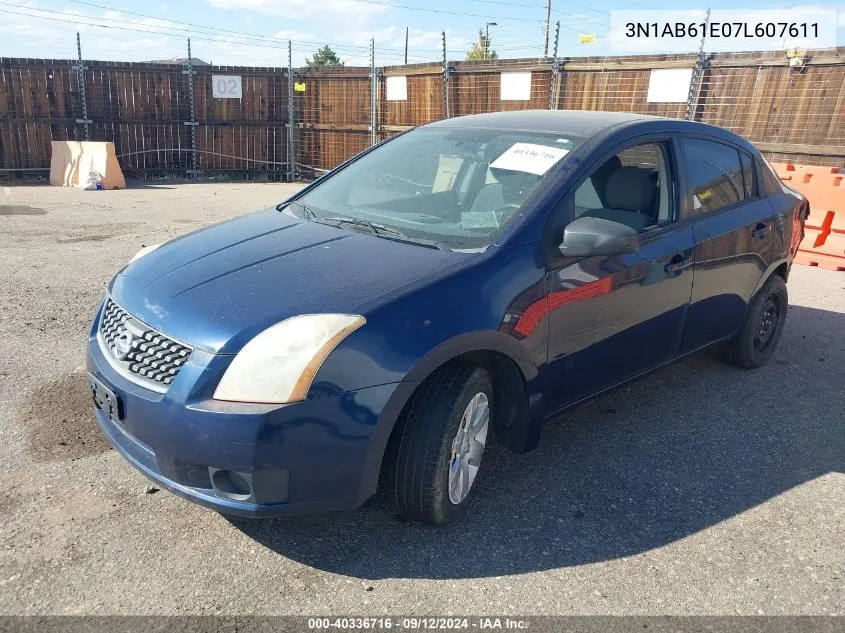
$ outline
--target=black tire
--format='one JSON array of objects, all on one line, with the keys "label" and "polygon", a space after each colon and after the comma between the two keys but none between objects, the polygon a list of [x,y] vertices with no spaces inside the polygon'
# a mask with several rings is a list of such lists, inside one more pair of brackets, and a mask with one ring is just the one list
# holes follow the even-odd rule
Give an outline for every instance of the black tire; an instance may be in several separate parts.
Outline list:
[{"label": "black tire", "polygon": [[[468,405],[477,394],[484,393],[489,407],[493,403],[491,379],[485,369],[469,364],[453,363],[442,368],[423,382],[412,396],[390,440],[385,457],[385,493],[406,519],[435,524],[444,524],[454,520],[466,506],[477,486],[477,481],[470,486],[465,498],[455,505],[450,499],[448,470],[453,457],[452,446]],[[487,429],[487,439],[493,435],[491,420]]]},{"label": "black tire", "polygon": [[[755,296],[747,309],[745,320],[738,334],[733,338],[719,345],[718,352],[721,359],[730,364],[745,368],[756,368],[765,364],[774,353],[782,333],[786,320],[788,305],[788,293],[786,283],[779,275],[773,275]],[[761,338],[761,332],[766,333]]]}]

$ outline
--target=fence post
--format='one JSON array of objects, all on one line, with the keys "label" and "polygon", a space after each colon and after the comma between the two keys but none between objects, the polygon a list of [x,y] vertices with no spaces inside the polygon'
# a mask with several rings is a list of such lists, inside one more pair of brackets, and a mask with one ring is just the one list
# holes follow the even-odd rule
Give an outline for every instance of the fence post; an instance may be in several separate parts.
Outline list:
[{"label": "fence post", "polygon": [[77,79],[81,100],[82,119],[76,119],[76,124],[83,124],[83,133],[85,142],[90,140],[89,124],[93,122],[88,119],[86,86],[84,72],[88,68],[84,66],[81,51],[81,41],[79,31],[76,35],[78,57],[77,64],[74,68],[77,72]]},{"label": "fence post", "polygon": [[371,39],[370,46],[370,58],[371,72],[370,76],[371,80],[370,89],[370,140],[371,146],[377,144],[377,129],[378,125],[377,116],[378,92],[378,75],[376,71],[375,60],[374,39]]},{"label": "fence post", "polygon": [[195,72],[193,69],[190,38],[187,38],[187,50],[188,54],[187,63],[187,70],[183,70],[182,73],[188,75],[190,115],[190,120],[183,123],[190,127],[190,131],[192,158],[192,168],[185,171],[194,179],[198,178],[197,159],[196,134],[196,127],[198,123],[195,118],[194,79]]},{"label": "fence post", "polygon": [[450,118],[450,105],[449,82],[449,68],[447,63],[446,40],[446,35],[444,30],[442,33],[442,63],[443,79],[444,101],[444,118]]},{"label": "fence post", "polygon": [[559,77],[558,52],[560,21],[556,21],[554,41],[553,55],[550,86],[549,105],[549,109],[557,109],[556,96],[557,88]]},{"label": "fence post", "polygon": [[294,182],[295,178],[295,164],[294,129],[295,122],[294,95],[294,84],[292,60],[292,47],[290,39],[288,45],[288,114],[287,137],[287,174],[288,182]]},{"label": "fence post", "polygon": [[685,115],[685,120],[693,120],[696,112],[700,84],[705,65],[707,61],[704,52],[706,32],[710,17],[710,10],[708,7],[704,23],[705,31],[702,37],[696,63],[691,77]]}]

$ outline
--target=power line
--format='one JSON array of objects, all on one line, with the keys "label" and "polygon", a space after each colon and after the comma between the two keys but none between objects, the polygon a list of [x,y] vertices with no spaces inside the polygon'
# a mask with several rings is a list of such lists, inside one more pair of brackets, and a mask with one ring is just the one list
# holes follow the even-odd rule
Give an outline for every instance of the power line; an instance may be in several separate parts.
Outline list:
[{"label": "power line", "polygon": [[[125,26],[126,22],[118,20],[87,15],[77,16],[47,9],[37,9],[0,1],[0,5],[26,9],[30,11],[36,11],[40,13],[22,12],[5,9],[0,9],[3,12],[33,18],[108,29],[110,28],[119,30],[171,37],[192,37],[196,40],[238,46],[250,46],[277,49],[284,47],[288,40],[269,36],[264,37],[233,32],[231,35],[221,28],[222,35],[200,32],[204,37],[197,37],[196,32],[182,27],[163,24],[148,25],[133,23],[136,28]],[[343,54],[363,54],[367,49],[354,45],[333,45]],[[398,49],[391,49],[396,53],[382,53],[382,56],[401,58],[404,54]],[[189,24],[148,16],[141,16],[175,24]],[[320,45],[320,43],[300,40],[290,40],[302,44]],[[436,54],[433,50],[415,49],[414,52]],[[195,28],[207,28],[200,25],[190,25]],[[278,43],[269,45],[268,41]],[[309,49],[300,52],[311,52]]]},{"label": "power line", "polygon": [[[497,5],[523,8],[546,9],[546,5],[534,4],[527,4],[510,2],[506,2],[502,0],[466,0],[472,2]],[[609,12],[596,9],[585,4],[580,3],[573,0],[566,0],[568,4],[578,6],[591,11],[605,15],[610,16]],[[587,21],[593,21],[587,18],[583,18],[576,14],[552,8],[552,12],[563,16],[570,17]],[[598,23],[606,26],[606,24]],[[565,28],[565,25],[560,25]]]},{"label": "power line", "polygon": [[[158,21],[174,25],[180,25],[207,31],[214,31],[223,35],[236,38],[262,42],[273,41],[286,45],[288,40],[298,43],[320,46],[325,42],[281,38],[271,35],[262,35],[188,22],[184,22],[137,12],[123,10],[81,0],[66,0],[74,3],[87,6]],[[40,9],[24,5],[0,2],[1,5],[67,17],[74,18],[78,17],[87,19],[119,24],[124,24],[124,21],[89,15],[74,16],[65,12],[46,9]],[[345,44],[334,44],[333,48],[367,52],[369,47],[363,45]],[[194,31],[164,24],[156,25],[138,25],[147,29],[154,28],[194,33]],[[413,52],[429,53],[433,51],[424,49],[409,49]],[[40,17],[44,19],[51,19],[37,14],[30,14],[30,17]],[[216,36],[216,33],[201,32],[202,34]],[[399,54],[405,49],[392,48]],[[154,32],[149,29],[142,32]],[[93,26],[103,26],[94,23]]]},{"label": "power line", "polygon": [[542,22],[542,20],[527,18],[475,14],[460,12],[411,6],[375,0],[349,0],[347,1],[378,6],[382,6],[407,10],[457,16],[473,17],[491,20],[505,20],[529,22]]},{"label": "power line", "polygon": [[[15,11],[8,9],[0,9],[0,12],[28,17],[77,25],[83,25],[107,29],[112,29],[160,36],[181,38],[189,36],[195,40],[235,46],[267,48],[278,50],[282,49],[288,40],[280,41],[276,45],[258,43],[253,41],[234,41],[230,39],[222,39],[211,37],[203,37],[176,27],[136,25],[144,28],[134,28],[127,26],[97,23],[78,19],[70,19]],[[399,59],[403,57],[401,53],[382,53],[382,56]],[[354,50],[344,53],[348,55],[362,54],[363,51]],[[313,52],[309,49],[302,49],[296,48],[297,52]],[[104,18],[92,18],[101,21],[117,22]],[[158,29],[166,29],[172,31],[181,31],[176,33],[164,32]],[[45,10],[38,10],[60,15],[67,15],[56,12]],[[0,5],[9,6],[20,6],[1,2]],[[422,58],[414,58],[426,61]]]}]

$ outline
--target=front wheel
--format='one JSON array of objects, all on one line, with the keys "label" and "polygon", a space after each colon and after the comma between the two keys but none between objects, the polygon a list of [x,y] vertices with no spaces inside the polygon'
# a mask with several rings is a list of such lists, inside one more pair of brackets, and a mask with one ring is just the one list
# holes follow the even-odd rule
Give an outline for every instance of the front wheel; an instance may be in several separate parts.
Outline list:
[{"label": "front wheel", "polygon": [[735,337],[719,345],[719,355],[725,362],[745,368],[757,368],[766,363],[773,354],[781,336],[786,319],[788,304],[788,295],[786,283],[779,275],[773,275],[755,296],[748,307],[745,320],[740,331]]},{"label": "front wheel", "polygon": [[409,519],[435,524],[449,523],[466,507],[477,478],[488,437],[491,416],[492,388],[490,377],[484,369],[468,364],[458,363],[442,368],[420,385],[412,397],[388,447],[385,464],[386,491],[402,515]]}]

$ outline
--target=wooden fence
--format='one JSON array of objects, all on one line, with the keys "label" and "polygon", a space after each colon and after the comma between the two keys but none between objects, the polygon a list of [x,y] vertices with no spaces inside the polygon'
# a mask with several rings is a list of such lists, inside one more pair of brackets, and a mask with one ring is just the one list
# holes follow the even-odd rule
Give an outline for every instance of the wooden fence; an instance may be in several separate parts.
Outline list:
[{"label": "wooden fence", "polygon": [[[310,177],[336,165],[380,139],[400,131],[445,117],[515,109],[573,109],[625,111],[684,118],[688,103],[650,103],[647,97],[652,70],[697,67],[696,55],[655,55],[651,56],[560,58],[555,66],[550,59],[449,62],[446,73],[438,63],[379,68],[374,82],[369,68],[345,68],[314,72],[296,69],[289,84],[286,68],[194,66],[193,84],[183,65],[84,61],[83,82],[73,60],[0,59],[0,174],[48,169],[51,140],[83,140],[112,141],[124,170],[130,175],[146,177],[190,174],[193,168],[205,175],[223,172],[242,177],[287,178],[291,150],[295,177]],[[748,138],[774,160],[840,166],[845,165],[845,48],[809,51],[800,66],[791,67],[783,52],[714,54],[706,58],[689,105],[693,119],[728,128]],[[531,73],[529,95],[521,100],[502,100],[500,76],[504,72]],[[212,75],[240,75],[243,95],[238,100],[213,97]],[[407,91],[406,99],[388,99],[387,78],[404,75]]]}]

